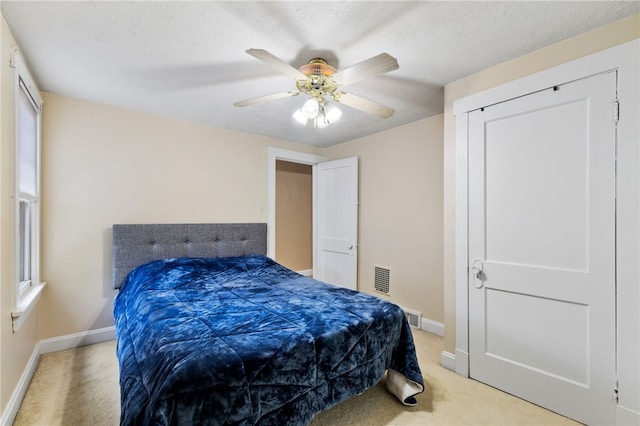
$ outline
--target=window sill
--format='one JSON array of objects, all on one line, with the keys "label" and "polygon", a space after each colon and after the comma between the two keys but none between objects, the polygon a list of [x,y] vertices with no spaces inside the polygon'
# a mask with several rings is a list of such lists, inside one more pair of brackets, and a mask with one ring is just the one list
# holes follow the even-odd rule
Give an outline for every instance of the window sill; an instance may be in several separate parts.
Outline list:
[{"label": "window sill", "polygon": [[21,298],[19,304],[15,310],[11,312],[12,322],[12,329],[13,333],[17,332],[22,326],[33,309],[37,304],[40,298],[42,291],[46,285],[46,282],[43,282],[38,285],[30,287]]}]

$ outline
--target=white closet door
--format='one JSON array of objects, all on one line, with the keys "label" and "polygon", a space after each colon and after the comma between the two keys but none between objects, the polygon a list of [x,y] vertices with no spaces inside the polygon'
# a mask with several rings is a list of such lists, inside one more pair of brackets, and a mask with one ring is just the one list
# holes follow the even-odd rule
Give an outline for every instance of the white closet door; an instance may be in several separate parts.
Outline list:
[{"label": "white closet door", "polygon": [[314,269],[314,278],[355,290],[357,289],[357,252],[358,204],[358,157],[353,157],[317,164],[314,175],[315,195],[316,202],[315,213],[316,243]]},{"label": "white closet door", "polygon": [[594,424],[615,424],[614,380],[615,376],[615,123],[613,109],[616,93],[616,72],[610,72],[574,82],[472,112],[469,117],[469,344],[471,377],[582,422]]}]

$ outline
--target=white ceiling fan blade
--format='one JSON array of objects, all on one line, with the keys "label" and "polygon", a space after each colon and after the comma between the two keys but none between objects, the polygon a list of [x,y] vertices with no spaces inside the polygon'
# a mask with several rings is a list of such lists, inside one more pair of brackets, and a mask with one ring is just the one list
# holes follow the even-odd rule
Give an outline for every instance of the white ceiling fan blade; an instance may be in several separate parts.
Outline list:
[{"label": "white ceiling fan blade", "polygon": [[341,103],[348,106],[384,119],[391,117],[394,114],[395,110],[379,103],[366,99],[359,96],[346,93],[342,93],[338,100]]},{"label": "white ceiling fan blade", "polygon": [[302,73],[297,69],[263,49],[249,49],[245,52],[268,64],[275,68],[279,71],[283,73],[292,77],[297,80],[308,78],[306,75]]},{"label": "white ceiling fan blade", "polygon": [[259,103],[280,99],[297,95],[300,93],[297,91],[290,91],[288,92],[284,92],[262,96],[248,99],[236,102],[233,105],[237,107],[243,107],[253,105]]},{"label": "white ceiling fan blade", "polygon": [[362,80],[366,78],[373,77],[399,68],[397,59],[386,53],[382,53],[338,72],[332,76],[335,82],[343,86]]}]

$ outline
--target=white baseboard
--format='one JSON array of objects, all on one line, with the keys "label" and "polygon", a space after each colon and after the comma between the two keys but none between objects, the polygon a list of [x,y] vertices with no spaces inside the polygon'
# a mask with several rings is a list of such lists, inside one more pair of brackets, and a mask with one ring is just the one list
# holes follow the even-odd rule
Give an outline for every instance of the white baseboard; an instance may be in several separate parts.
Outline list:
[{"label": "white baseboard", "polygon": [[40,341],[40,354],[54,352],[103,342],[115,339],[115,326],[111,326],[100,329],[52,338],[46,339]]},{"label": "white baseboard", "polygon": [[439,336],[444,337],[444,324],[434,321],[428,319],[423,317],[421,323],[421,329],[423,330]]},{"label": "white baseboard", "polygon": [[312,277],[313,275],[313,269],[306,269],[308,270],[304,270],[296,271],[296,272],[304,276],[308,277]]},{"label": "white baseboard", "polygon": [[38,363],[40,356],[40,344],[38,341],[29,359],[14,391],[11,396],[4,411],[0,417],[0,425],[5,426],[12,425],[28,388]]},{"label": "white baseboard", "polygon": [[447,369],[455,372],[456,368],[456,360],[455,355],[451,353],[446,351],[442,351],[440,359],[440,365],[445,368]]},{"label": "white baseboard", "polygon": [[31,381],[41,355],[47,353],[74,348],[107,341],[115,339],[115,326],[53,338],[40,340],[35,346],[33,351],[17,384],[5,409],[0,417],[0,425],[5,426],[12,425]]}]

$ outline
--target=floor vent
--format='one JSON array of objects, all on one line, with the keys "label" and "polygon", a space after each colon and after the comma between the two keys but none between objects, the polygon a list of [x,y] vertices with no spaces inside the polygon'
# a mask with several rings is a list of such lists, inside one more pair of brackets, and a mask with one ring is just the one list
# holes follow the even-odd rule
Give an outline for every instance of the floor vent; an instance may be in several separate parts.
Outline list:
[{"label": "floor vent", "polygon": [[421,313],[405,309],[404,309],[407,320],[410,326],[420,329],[421,327],[421,321],[422,315]]},{"label": "floor vent", "polygon": [[390,288],[389,286],[390,282],[390,269],[386,267],[382,266],[374,265],[375,271],[375,290],[385,294],[389,294]]}]

